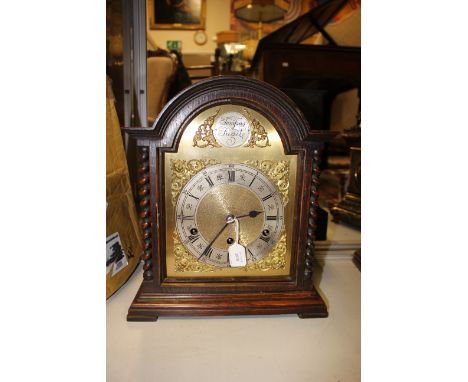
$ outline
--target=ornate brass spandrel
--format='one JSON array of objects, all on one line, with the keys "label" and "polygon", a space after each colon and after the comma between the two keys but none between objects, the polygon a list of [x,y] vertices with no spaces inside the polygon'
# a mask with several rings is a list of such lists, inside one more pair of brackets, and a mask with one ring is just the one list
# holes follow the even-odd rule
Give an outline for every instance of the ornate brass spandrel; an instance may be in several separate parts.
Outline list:
[{"label": "ornate brass spandrel", "polygon": [[[222,163],[214,159],[193,159],[191,160],[171,160],[171,169],[172,173],[171,180],[172,204],[175,206],[180,192],[187,182],[200,171],[211,165]],[[242,163],[255,167],[264,173],[274,182],[282,196],[283,204],[285,207],[289,200],[288,194],[289,186],[289,161],[283,160],[279,161],[271,160],[249,160],[245,161],[242,161]]]},{"label": "ornate brass spandrel", "polygon": [[254,167],[258,169],[268,176],[270,179],[277,187],[282,196],[283,206],[286,206],[289,200],[288,194],[289,188],[289,161],[283,160],[278,161],[272,160],[256,160],[252,161],[244,161],[243,163]]},{"label": "ornate brass spandrel", "polygon": [[[171,180],[172,203],[175,207],[180,192],[191,178],[208,166],[221,163],[221,162],[214,159],[193,159],[189,160],[175,159],[171,159],[171,166],[172,173]],[[285,207],[289,200],[288,194],[289,188],[289,161],[285,160],[256,160],[252,161],[241,161],[243,163],[256,168],[268,176],[278,189],[281,195]],[[189,272],[198,273],[218,273],[232,268],[223,268],[213,266],[199,260],[189,252],[180,241],[176,229],[173,231],[174,253],[174,272],[179,273]],[[287,250],[286,239],[286,232],[283,231],[279,240],[268,255],[256,262],[248,265],[241,269],[246,272],[262,272],[285,269],[286,265],[286,254]],[[241,244],[246,245],[248,244],[241,233],[240,240]]]},{"label": "ornate brass spandrel", "polygon": [[258,261],[250,264],[245,267],[244,268],[246,272],[258,270],[264,272],[272,270],[280,270],[285,268],[286,264],[285,253],[286,255],[286,235],[284,230],[280,238],[280,239],[269,254]]},{"label": "ornate brass spandrel", "polygon": [[220,162],[216,160],[212,159],[203,159],[181,160],[176,159],[170,161],[171,167],[171,187],[172,203],[175,207],[180,192],[187,182],[197,173],[210,165],[219,164]]},{"label": "ornate brass spandrel", "polygon": [[[198,127],[193,137],[193,147],[204,148],[208,147],[219,148],[223,146],[218,143],[214,135],[213,125],[221,109],[220,107],[215,113],[207,117]],[[257,147],[260,148],[265,148],[271,146],[267,131],[260,121],[256,118],[245,108],[243,108],[242,113],[250,122],[250,136],[248,142],[242,147],[253,148]]]},{"label": "ornate brass spandrel", "polygon": [[213,272],[223,268],[218,268],[205,263],[206,262],[199,261],[196,257],[189,253],[180,241],[176,229],[173,233],[174,246],[175,268],[175,272],[191,272],[202,273]]},{"label": "ornate brass spandrel", "polygon": [[[211,165],[221,163],[214,159],[193,159],[191,160],[171,160],[171,167],[172,173],[171,180],[172,202],[173,206],[177,204],[177,199],[181,191],[188,181],[200,171]],[[253,161],[243,161],[241,162],[256,168],[266,174],[277,187],[282,196],[283,206],[286,206],[289,200],[288,194],[289,188],[289,161],[283,160],[278,161],[274,160],[257,160]],[[219,272],[225,269],[231,269],[212,266],[200,261],[194,256],[188,252],[184,246],[180,241],[176,229],[173,231],[174,251],[174,270],[181,273],[186,272],[202,273],[207,272]],[[286,241],[286,234],[283,230],[279,241],[275,245],[270,253],[258,261],[241,269],[247,272],[258,271],[281,270],[285,268],[286,264],[285,255],[287,250]],[[240,238],[240,243],[244,245],[248,244],[242,232]]]},{"label": "ornate brass spandrel", "polygon": [[213,133],[213,124],[220,110],[219,108],[214,114],[205,119],[201,125],[198,128],[193,138],[193,146],[201,148],[210,147],[222,147],[216,140]]},{"label": "ornate brass spandrel", "polygon": [[255,148],[256,147],[263,148],[271,146],[265,127],[255,118],[250,114],[248,110],[244,108],[243,111],[248,117],[251,123],[251,132],[249,140],[243,147]]},{"label": "ornate brass spandrel", "polygon": [[[203,273],[221,272],[231,268],[222,268],[209,265],[204,262],[198,260],[196,257],[189,253],[180,241],[176,230],[173,231],[175,265],[175,272],[180,273],[188,272]],[[286,264],[286,234],[283,230],[279,241],[275,245],[269,254],[258,261],[241,268],[246,272],[258,271],[265,272],[272,270],[281,270],[285,268]],[[242,236],[240,241],[242,242]]]}]

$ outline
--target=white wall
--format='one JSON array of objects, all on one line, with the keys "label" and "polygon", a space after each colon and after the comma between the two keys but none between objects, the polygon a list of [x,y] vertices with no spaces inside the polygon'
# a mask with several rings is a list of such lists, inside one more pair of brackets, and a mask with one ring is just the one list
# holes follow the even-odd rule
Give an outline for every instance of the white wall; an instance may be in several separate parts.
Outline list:
[{"label": "white wall", "polygon": [[[147,27],[147,32],[153,39],[160,48],[166,49],[166,40],[182,40],[182,53],[208,53],[213,54],[216,48],[216,44],[213,39],[219,31],[226,31],[230,29],[230,0],[206,0],[206,27],[205,32],[207,33],[208,41],[203,45],[197,45],[194,41],[194,35],[195,31],[191,30],[151,30]],[[146,25],[149,25],[148,20]]]}]

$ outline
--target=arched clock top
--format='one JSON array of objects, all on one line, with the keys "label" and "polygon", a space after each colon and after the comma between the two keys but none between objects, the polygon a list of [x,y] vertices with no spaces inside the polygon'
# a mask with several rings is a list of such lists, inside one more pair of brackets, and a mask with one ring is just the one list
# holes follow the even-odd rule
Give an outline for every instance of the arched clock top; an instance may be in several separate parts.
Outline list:
[{"label": "arched clock top", "polygon": [[291,153],[303,147],[304,143],[325,141],[329,139],[331,133],[326,131],[312,130],[305,118],[295,104],[282,92],[276,88],[266,83],[241,76],[217,76],[195,84],[181,92],[166,105],[151,128],[137,129],[128,129],[129,133],[143,139],[159,140],[158,146],[167,148],[169,152],[177,150],[181,138],[184,131],[194,118],[202,112],[213,107],[230,104],[249,108],[268,119],[280,136],[286,153]]}]

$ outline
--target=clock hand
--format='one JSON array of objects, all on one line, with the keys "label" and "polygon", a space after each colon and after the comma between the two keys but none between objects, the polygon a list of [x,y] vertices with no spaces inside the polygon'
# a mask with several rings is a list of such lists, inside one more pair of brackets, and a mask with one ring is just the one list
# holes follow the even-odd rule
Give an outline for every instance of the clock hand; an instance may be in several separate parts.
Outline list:
[{"label": "clock hand", "polygon": [[210,249],[212,245],[221,234],[224,230],[230,223],[226,222],[226,223],[222,228],[212,240],[207,246],[203,252],[198,258],[199,260],[204,256],[206,256],[209,252]]},{"label": "clock hand", "polygon": [[208,254],[210,250],[212,245],[221,234],[228,225],[236,221],[237,219],[249,216],[249,217],[253,218],[264,212],[265,211],[257,211],[253,210],[248,213],[249,214],[242,215],[238,217],[234,217],[233,215],[228,215],[226,219],[226,223],[225,224],[221,229],[215,236],[207,246],[203,252],[198,258],[199,260],[204,256]]},{"label": "clock hand", "polygon": [[249,217],[254,218],[260,214],[264,212],[265,211],[257,211],[253,210],[248,213],[249,214],[242,215],[235,217],[238,219],[246,217]]}]

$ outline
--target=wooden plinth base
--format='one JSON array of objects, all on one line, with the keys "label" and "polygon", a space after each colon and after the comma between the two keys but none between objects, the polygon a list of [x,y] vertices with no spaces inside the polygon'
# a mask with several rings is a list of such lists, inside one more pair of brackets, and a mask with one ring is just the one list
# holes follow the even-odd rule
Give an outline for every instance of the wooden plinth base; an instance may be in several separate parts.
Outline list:
[{"label": "wooden plinth base", "polygon": [[302,318],[328,317],[327,306],[315,289],[308,291],[271,292],[215,294],[183,294],[177,295],[173,294],[153,293],[143,292],[141,287],[128,311],[127,321],[156,321],[159,316],[214,316],[237,315],[263,315],[286,314],[297,314]]}]

